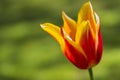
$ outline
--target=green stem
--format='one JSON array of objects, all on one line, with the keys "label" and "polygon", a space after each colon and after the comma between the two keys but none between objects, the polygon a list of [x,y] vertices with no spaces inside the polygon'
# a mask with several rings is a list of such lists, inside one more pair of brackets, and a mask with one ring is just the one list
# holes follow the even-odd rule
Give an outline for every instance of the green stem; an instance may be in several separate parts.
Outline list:
[{"label": "green stem", "polygon": [[88,70],[89,72],[90,80],[94,80],[93,75],[92,68],[89,68]]}]

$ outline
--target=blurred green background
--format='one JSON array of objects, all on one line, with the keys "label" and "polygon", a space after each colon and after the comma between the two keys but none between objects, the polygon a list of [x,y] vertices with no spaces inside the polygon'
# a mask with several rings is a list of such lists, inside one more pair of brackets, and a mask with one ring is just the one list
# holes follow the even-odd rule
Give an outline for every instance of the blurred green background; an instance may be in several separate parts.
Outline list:
[{"label": "blurred green background", "polygon": [[[70,63],[64,56],[61,51],[60,47],[56,41],[39,27],[40,23],[50,22],[60,26],[64,25],[63,24],[61,16],[61,12],[64,10],[68,15],[69,16],[74,19],[77,20],[77,14],[80,8],[87,0],[0,0],[0,80],[89,80],[89,78],[87,70],[80,70]],[[104,50],[102,59],[100,63],[100,64],[93,68],[94,72],[95,80],[120,80],[120,26],[120,0],[93,0],[91,1],[95,11],[99,14],[101,21],[101,29],[103,37],[104,46]]]}]

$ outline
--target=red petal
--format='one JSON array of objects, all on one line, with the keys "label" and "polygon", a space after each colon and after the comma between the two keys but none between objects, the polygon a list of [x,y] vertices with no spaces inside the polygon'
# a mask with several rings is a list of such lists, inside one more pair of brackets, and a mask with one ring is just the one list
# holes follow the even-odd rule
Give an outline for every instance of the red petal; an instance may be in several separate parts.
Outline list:
[{"label": "red petal", "polygon": [[73,46],[66,40],[65,41],[66,45],[64,54],[65,54],[66,57],[77,67],[81,69],[87,69],[88,68],[88,64],[87,60],[84,55]]},{"label": "red petal", "polygon": [[98,42],[97,55],[97,64],[100,60],[102,55],[103,48],[102,37],[102,36],[100,32],[100,31],[99,29],[98,36]]},{"label": "red petal", "polygon": [[96,63],[96,45],[95,47],[96,43],[95,38],[94,38],[90,29],[87,29],[86,33],[83,34],[80,42],[80,45],[83,49],[86,54],[88,60],[88,64],[90,68],[91,67],[95,65]]}]

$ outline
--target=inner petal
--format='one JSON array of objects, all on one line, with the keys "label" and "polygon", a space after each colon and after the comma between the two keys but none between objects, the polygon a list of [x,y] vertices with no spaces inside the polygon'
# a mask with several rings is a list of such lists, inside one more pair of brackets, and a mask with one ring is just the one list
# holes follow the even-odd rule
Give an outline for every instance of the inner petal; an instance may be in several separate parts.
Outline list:
[{"label": "inner petal", "polygon": [[64,26],[63,27],[67,35],[74,41],[75,40],[76,28],[76,22],[65,14],[65,12],[62,12],[62,17],[64,22]]},{"label": "inner petal", "polygon": [[84,4],[80,10],[78,16],[78,20],[77,24],[81,24],[82,21],[87,21],[88,19],[90,23],[94,32],[96,33],[96,25],[95,21],[94,14],[92,6],[90,2],[88,2]]}]

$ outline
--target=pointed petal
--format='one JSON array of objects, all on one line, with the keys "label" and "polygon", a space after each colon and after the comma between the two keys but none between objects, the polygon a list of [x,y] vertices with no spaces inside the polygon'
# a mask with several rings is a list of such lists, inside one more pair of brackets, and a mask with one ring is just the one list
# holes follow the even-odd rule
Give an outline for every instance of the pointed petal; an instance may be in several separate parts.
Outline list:
[{"label": "pointed petal", "polygon": [[84,52],[81,47],[76,44],[75,43],[72,39],[71,41],[71,37],[70,39],[69,36],[65,34],[63,33],[65,33],[63,29],[61,27],[61,32],[63,35],[64,40],[65,42],[65,46],[64,53],[65,55],[68,59],[69,60],[76,66],[79,68],[83,69],[87,69],[88,67],[87,57],[86,56]]},{"label": "pointed petal", "polygon": [[97,32],[96,36],[97,34],[96,41],[96,57],[97,55],[96,59],[96,63],[100,63],[99,62],[101,58],[103,49],[102,36],[100,30],[100,20],[98,15],[96,14],[98,13],[95,13],[96,23],[97,28]]},{"label": "pointed petal", "polygon": [[96,33],[96,26],[95,22],[94,15],[91,3],[89,2],[88,2],[84,4],[79,12],[78,17],[78,22],[77,23],[78,25],[82,23],[81,22],[85,20],[85,21],[89,20],[91,25],[94,32]]},{"label": "pointed petal", "polygon": [[65,47],[66,45],[64,53],[69,60],[77,67],[81,69],[87,69],[88,67],[88,61],[86,56],[83,50],[81,50],[83,49],[78,46],[72,41],[66,38],[65,41]]},{"label": "pointed petal", "polygon": [[62,16],[64,23],[64,29],[67,34],[73,39],[71,40],[74,40],[76,31],[76,22],[66,15],[65,12],[62,12]]},{"label": "pointed petal", "polygon": [[96,45],[96,37],[94,33],[93,34],[93,30],[91,26],[89,21],[83,21],[80,26],[76,27],[78,28],[76,34],[76,40],[75,40],[77,45],[78,44],[81,46],[85,53],[88,59],[88,61],[89,67],[90,67],[96,64],[96,53],[95,52],[96,48],[95,43]]},{"label": "pointed petal", "polygon": [[46,24],[42,24],[40,25],[42,29],[49,33],[52,37],[54,37],[61,46],[63,51],[64,47],[64,40],[60,31],[60,28],[58,26],[48,23],[44,23]]}]

